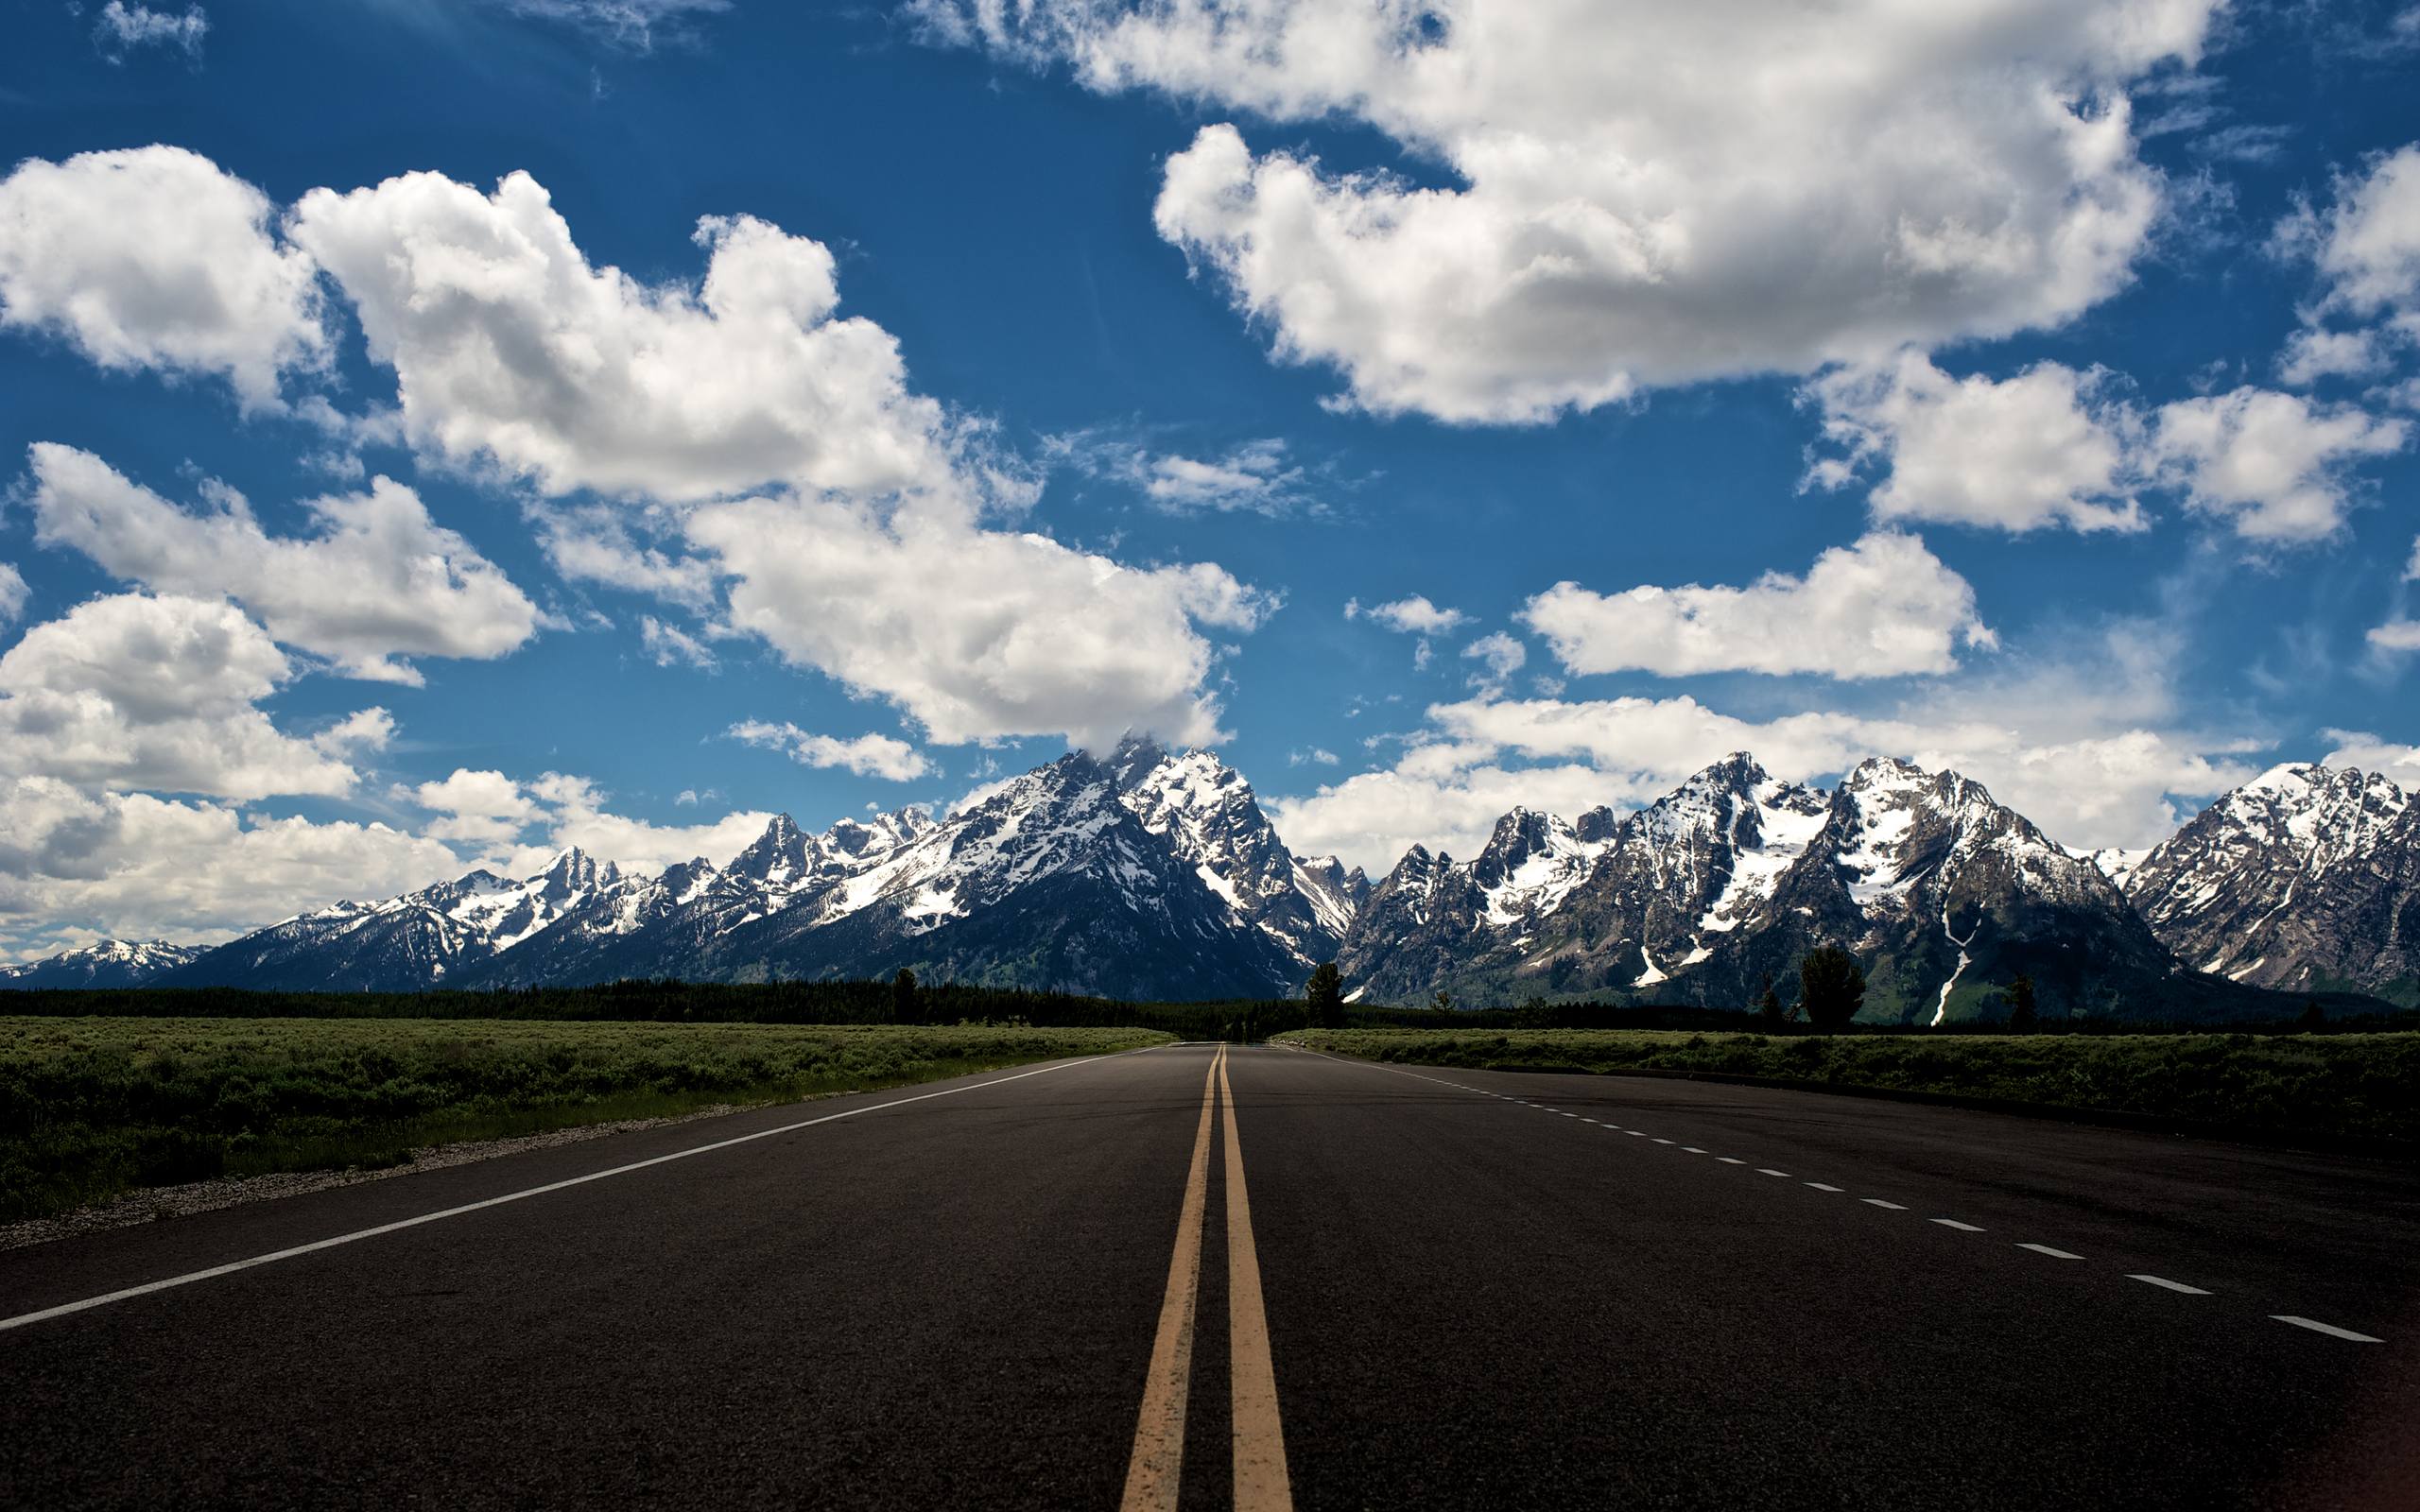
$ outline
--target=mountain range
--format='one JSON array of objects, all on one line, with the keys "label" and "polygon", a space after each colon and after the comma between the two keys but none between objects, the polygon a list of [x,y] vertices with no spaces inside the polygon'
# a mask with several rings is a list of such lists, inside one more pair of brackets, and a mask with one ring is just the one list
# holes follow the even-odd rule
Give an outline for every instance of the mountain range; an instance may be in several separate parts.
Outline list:
[{"label": "mountain range", "polygon": [[1563,816],[1515,808],[1468,861],[1414,847],[1383,880],[1288,850],[1243,777],[1213,755],[1131,737],[1103,758],[1079,750],[1011,780],[942,818],[913,809],[808,833],[785,815],[726,864],[700,858],[653,873],[628,872],[570,849],[536,876],[513,880],[484,870],[391,900],[332,904],[208,950],[107,943],[0,972],[0,987],[218,986],[321,990],[479,989],[661,977],[728,982],[873,978],[908,967],[924,978],[1159,1000],[1292,996],[1316,962],[1336,959],[1354,1000],[1370,1003],[1572,1000],[1744,1006],[1771,985],[1789,1002],[1799,958],[1822,943],[1847,946],[1869,972],[1865,1019],[1927,1024],[1994,1017],[2014,976],[2031,977],[2043,1014],[2148,1018],[2278,1017],[2300,1006],[2277,993],[2356,992],[2412,1007],[2420,988],[2420,807],[2386,778],[2321,765],[2282,765],[2219,799],[2150,851],[2071,852],[1966,777],[1883,758],[1861,763],[1829,790],[1772,778],[1746,752],[1724,758],[1644,810]]}]

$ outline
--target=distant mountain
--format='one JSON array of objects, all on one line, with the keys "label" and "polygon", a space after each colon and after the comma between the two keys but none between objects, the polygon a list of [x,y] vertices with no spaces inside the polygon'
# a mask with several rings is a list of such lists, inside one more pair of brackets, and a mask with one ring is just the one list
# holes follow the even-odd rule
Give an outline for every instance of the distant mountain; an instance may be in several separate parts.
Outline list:
[{"label": "distant mountain", "polygon": [[323,991],[409,990],[457,983],[467,970],[527,939],[624,881],[617,869],[574,849],[563,851],[541,875],[516,882],[481,869],[451,882],[379,902],[344,902],[294,918],[214,949],[153,980],[158,987],[233,986],[273,990]]},{"label": "distant mountain", "polygon": [[[1334,859],[1293,855],[1241,775],[1210,754],[1130,738],[1102,759],[1079,751],[1006,782],[955,814],[897,813],[807,833],[784,815],[729,861],[696,858],[653,874],[626,873],[572,850],[525,880],[481,871],[396,899],[317,909],[186,959],[159,954],[142,969],[150,984],[343,990],[582,985],[640,976],[734,982],[882,977],[905,967],[935,979],[1159,1000],[1292,995],[1319,961],[1337,959],[1352,996],[1364,1003],[1505,1003],[1538,997],[1741,1007],[1772,983],[1790,1002],[1798,961],[1818,944],[1848,947],[1869,972],[1868,1020],[1929,1024],[1996,1016],[2008,982],[2031,975],[2043,1013],[2170,1018],[2282,1015],[2298,1006],[2255,989],[2354,990],[2420,1001],[2420,972],[2404,947],[2420,926],[2420,810],[2385,780],[2319,767],[2283,767],[2217,803],[2155,850],[2072,854],[1966,777],[1882,758],[1862,763],[1828,790],[1774,779],[1747,752],[1725,757],[1637,813],[1512,811],[1468,862],[1415,847],[1377,885]],[[9,986],[78,972],[70,955],[0,974]]]},{"label": "distant mountain", "polygon": [[1105,762],[1078,751],[1011,781],[970,807],[938,820],[913,810],[808,833],[785,815],[724,866],[699,857],[654,875],[626,875],[567,850],[541,876],[515,883],[485,871],[381,903],[345,903],[295,918],[219,948],[162,979],[162,985],[399,990],[578,985],[645,976],[740,982],[884,977],[906,966],[932,978],[1142,998],[1262,997],[1294,992],[1317,962],[1331,957],[1369,885],[1331,858],[1302,862],[1283,845],[1242,777],[1204,751],[1173,756],[1147,740],[1128,739]]},{"label": "distant mountain", "polygon": [[203,954],[203,948],[177,945],[163,941],[134,942],[111,939],[74,949],[33,962],[0,968],[0,989],[121,988],[141,986]]},{"label": "distant mountain", "polygon": [[2096,866],[2072,856],[1970,780],[1881,758],[1859,765],[1832,793],[1774,780],[1746,752],[1705,768],[1664,799],[1615,822],[1592,815],[1574,827],[1519,810],[1500,822],[1486,850],[1466,866],[1416,850],[1377,889],[1345,945],[1340,967],[1368,1001],[1415,1001],[1441,986],[1465,1000],[1587,995],[1630,1001],[1735,1006],[1754,1003],[1770,978],[1786,1003],[1796,997],[1795,964],[1817,944],[1842,944],[1859,956],[1868,972],[1867,1020],[1930,1023],[1988,1015],[1993,994],[2020,971],[2034,977],[2045,1013],[2166,1014],[2179,999],[2184,973]]},{"label": "distant mountain", "polygon": [[2386,778],[2347,768],[2290,764],[2279,766],[2215,801],[2124,873],[2126,895],[2158,937],[2196,969],[2254,986],[2293,991],[2345,989],[2368,992],[2409,1006],[2420,1003],[2420,805]]}]

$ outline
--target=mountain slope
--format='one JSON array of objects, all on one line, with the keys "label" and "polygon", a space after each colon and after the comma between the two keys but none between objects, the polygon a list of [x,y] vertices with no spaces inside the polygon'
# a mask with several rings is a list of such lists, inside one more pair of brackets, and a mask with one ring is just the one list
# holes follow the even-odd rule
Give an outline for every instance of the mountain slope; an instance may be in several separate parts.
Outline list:
[{"label": "mountain slope", "polygon": [[515,882],[480,868],[461,878],[378,903],[343,902],[296,917],[214,949],[154,979],[151,985],[165,987],[232,986],[271,990],[354,991],[410,991],[455,984],[466,970],[539,934],[551,923],[622,883],[618,869],[574,848],[560,853],[544,873]]},{"label": "mountain slope", "polygon": [[2195,968],[2249,985],[2295,991],[2350,988],[2373,992],[2408,1005],[2420,1001],[2420,806],[2390,780],[2352,769],[2289,764],[2219,799],[2140,861],[2126,877],[2127,897],[2156,935]]},{"label": "mountain slope", "polygon": [[124,988],[145,985],[163,973],[185,964],[204,954],[205,948],[175,945],[164,941],[133,942],[112,939],[72,949],[40,960],[0,968],[0,990]]},{"label": "mountain slope", "polygon": [[1494,854],[1540,825],[1519,810],[1501,822],[1485,856],[1465,869],[1416,853],[1388,880],[1349,939],[1341,964],[1369,998],[1412,1002],[1442,984],[1466,997],[1543,994],[1733,1006],[1753,1003],[1770,978],[1786,1002],[1795,997],[1795,965],[1815,945],[1843,944],[1869,971],[1868,1020],[1929,1023],[1988,1013],[1990,993],[2021,971],[2035,977],[2045,1013],[2124,1013],[2170,1000],[2178,968],[2098,868],[2070,855],[1969,780],[1883,759],[1863,763],[1830,793],[1775,781],[1743,752],[1699,772],[1671,795],[1618,821],[1579,882],[1520,912],[1486,906]]}]

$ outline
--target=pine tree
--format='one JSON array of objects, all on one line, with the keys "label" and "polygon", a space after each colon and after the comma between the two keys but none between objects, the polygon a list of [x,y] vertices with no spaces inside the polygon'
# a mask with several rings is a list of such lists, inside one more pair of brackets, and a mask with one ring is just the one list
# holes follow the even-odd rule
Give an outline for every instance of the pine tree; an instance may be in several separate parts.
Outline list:
[{"label": "pine tree", "polygon": [[917,980],[911,969],[902,967],[891,983],[892,1017],[894,1022],[908,1024],[919,1022],[921,1006],[918,999]]},{"label": "pine tree", "polygon": [[1783,1006],[1778,997],[1774,980],[1770,972],[1764,978],[1762,993],[1757,1004],[1756,1012],[1761,1027],[1776,1033],[1783,1028],[1785,1022]]},{"label": "pine tree", "polygon": [[1827,1032],[1849,1024],[1861,1006],[1866,985],[1862,971],[1849,953],[1831,945],[1812,950],[1801,962],[1802,1001],[1808,1020],[1813,1025]]},{"label": "pine tree", "polygon": [[2029,1034],[2038,1029],[2038,1018],[2034,986],[2029,974],[2020,972],[2011,982],[2006,991],[2009,1007],[2008,1026],[2011,1033]]},{"label": "pine tree", "polygon": [[1449,990],[1441,988],[1434,995],[1432,1002],[1432,1008],[1440,1014],[1449,1013],[1453,1007],[1453,998]]},{"label": "pine tree", "polygon": [[1308,1015],[1311,1024],[1325,1028],[1341,1028],[1345,1026],[1345,1007],[1339,970],[1333,961],[1325,961],[1316,967],[1305,988]]},{"label": "pine tree", "polygon": [[2308,1001],[2300,1020],[2300,1027],[2305,1032],[2317,1032],[2324,1028],[2326,1021],[2324,1008],[2316,997]]}]

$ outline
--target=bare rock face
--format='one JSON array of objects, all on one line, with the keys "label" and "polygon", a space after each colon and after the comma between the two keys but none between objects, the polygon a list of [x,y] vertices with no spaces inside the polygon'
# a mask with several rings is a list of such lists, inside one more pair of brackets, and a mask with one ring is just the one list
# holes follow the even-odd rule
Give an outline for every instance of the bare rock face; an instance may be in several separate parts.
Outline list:
[{"label": "bare rock face", "polygon": [[1932,1023],[1996,1016],[2008,982],[2031,976],[2043,1013],[2160,1018],[2279,1015],[2294,1007],[2259,989],[2359,991],[2420,1003],[2420,807],[2384,778],[2316,766],[2283,766],[2222,799],[2153,850],[2073,855],[1967,778],[1882,758],[1860,764],[1829,791],[1774,779],[1748,753],[1727,756],[1636,813],[1592,809],[1574,820],[1516,807],[1468,861],[1414,848],[1375,885],[1359,869],[1289,851],[1243,777],[1213,755],[1129,737],[1104,759],[1074,751],[941,818],[913,809],[806,833],[785,815],[728,862],[697,858],[651,874],[625,874],[575,850],[517,881],[482,871],[382,902],[338,902],[207,951],[111,942],[0,972],[0,986],[224,985],[335,990],[591,984],[638,976],[735,981],[873,977],[906,967],[936,978],[1155,999],[1292,996],[1319,961],[1337,959],[1356,1000],[1426,1004],[1440,989],[1469,1005],[1542,997],[1745,1007],[1771,984],[1790,1002],[1799,959],[1820,944],[1847,947],[1869,972],[1868,1020]]},{"label": "bare rock face", "polygon": [[2350,768],[2283,765],[2218,799],[2125,872],[2125,894],[2157,936],[2194,969],[2252,986],[2295,991],[2356,989],[2410,1005],[2420,1001],[2420,804],[2386,778]]},{"label": "bare rock face", "polygon": [[[1943,1022],[1994,1012],[1993,993],[2021,970],[2035,978],[2044,1012],[2167,1014],[2175,965],[2098,868],[2066,852],[1969,780],[1883,759],[1861,765],[1832,793],[1774,780],[1742,752],[1701,771],[1665,799],[1611,825],[1558,832],[1539,816],[1509,815],[1482,860],[1466,868],[1416,853],[1379,890],[1346,946],[1345,971],[1371,998],[1414,1002],[1431,988],[1425,972],[1468,995],[1576,997],[1739,1007],[1755,1001],[1770,979],[1786,1003],[1796,996],[1796,962],[1818,944],[1842,944],[1866,963],[1869,1020]],[[1505,897],[1500,854],[1539,868],[1537,834],[1569,833],[1577,879]],[[1392,888],[1428,901],[1424,914],[1377,906]]]}]

